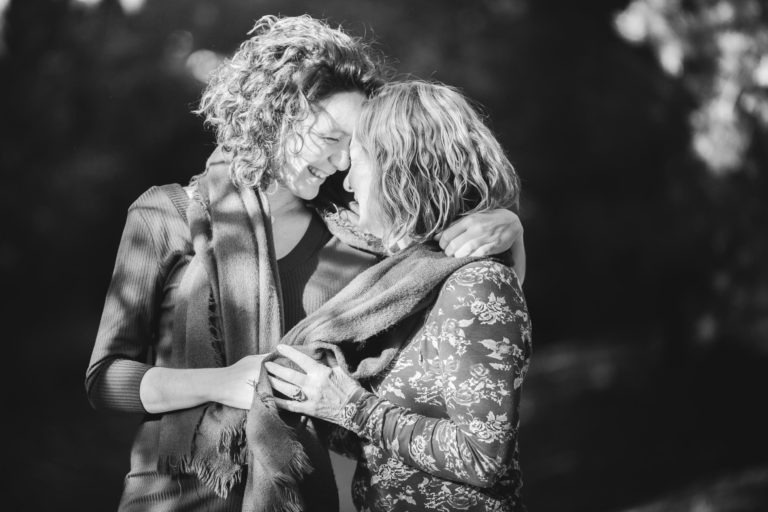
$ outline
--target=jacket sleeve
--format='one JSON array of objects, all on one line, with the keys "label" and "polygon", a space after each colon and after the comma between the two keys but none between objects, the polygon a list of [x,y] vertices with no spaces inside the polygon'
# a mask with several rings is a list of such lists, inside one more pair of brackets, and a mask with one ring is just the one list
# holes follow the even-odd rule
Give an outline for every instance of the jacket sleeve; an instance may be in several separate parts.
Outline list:
[{"label": "jacket sleeve", "polygon": [[151,347],[155,341],[159,308],[158,302],[162,299],[162,260],[158,246],[158,235],[149,225],[157,216],[134,204],[129,210],[119,247],[114,268],[89,366],[86,373],[85,385],[88,398],[94,408],[130,412],[146,412],[140,400],[139,389],[142,378],[151,365],[147,363]]},{"label": "jacket sleeve", "polygon": [[482,487],[492,486],[514,466],[519,421],[518,414],[522,384],[526,372],[531,349],[530,324],[524,299],[514,272],[499,263],[481,262],[462,268],[447,281],[426,321],[423,340],[437,348],[437,364],[442,368],[441,391],[446,407],[446,418],[436,418],[420,415],[361,389],[348,402],[342,414],[342,425],[397,457],[410,466],[439,477]]}]

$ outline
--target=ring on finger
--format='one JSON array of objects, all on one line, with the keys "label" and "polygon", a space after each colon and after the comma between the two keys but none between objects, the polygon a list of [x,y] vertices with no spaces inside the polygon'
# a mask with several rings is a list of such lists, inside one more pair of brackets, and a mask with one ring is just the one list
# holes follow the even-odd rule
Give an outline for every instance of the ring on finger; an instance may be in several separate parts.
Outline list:
[{"label": "ring on finger", "polygon": [[290,396],[291,399],[297,401],[302,402],[307,400],[307,397],[301,388],[297,388],[297,390],[291,395]]}]

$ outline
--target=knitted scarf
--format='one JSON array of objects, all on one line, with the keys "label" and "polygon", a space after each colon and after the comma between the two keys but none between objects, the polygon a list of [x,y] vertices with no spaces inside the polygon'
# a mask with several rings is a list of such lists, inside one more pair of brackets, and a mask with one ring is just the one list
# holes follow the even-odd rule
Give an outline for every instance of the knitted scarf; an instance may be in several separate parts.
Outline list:
[{"label": "knitted scarf", "polygon": [[319,358],[319,351],[332,350],[340,364],[353,378],[363,380],[374,377],[387,368],[400,349],[423,323],[424,315],[434,302],[442,284],[454,271],[479,258],[448,258],[436,244],[416,244],[382,261],[359,275],[335,296],[311,315],[300,322],[283,337],[282,343],[306,346],[304,351]]},{"label": "knitted scarf", "polygon": [[[417,244],[384,260],[360,274],[335,296],[313,313],[300,322],[283,337],[282,343],[302,346],[303,351],[317,359],[321,358],[325,350],[333,351],[341,367],[355,379],[364,380],[377,376],[388,368],[397,354],[423,324],[425,315],[434,303],[443,282],[458,269],[479,258],[451,258],[446,256],[436,244]],[[272,392],[266,370],[262,370],[255,393],[266,402],[272,401]],[[263,426],[271,420],[268,416],[260,416],[266,410],[253,411],[248,420]],[[265,360],[278,360],[279,364],[295,367],[291,362],[273,352]]]},{"label": "knitted scarf", "polygon": [[[230,182],[228,158],[218,150],[208,160],[206,172],[197,181],[195,194],[187,210],[194,254],[179,285],[179,301],[176,305],[171,366],[179,368],[210,368],[231,365],[247,355],[270,353],[279,341],[282,333],[281,299],[267,203],[258,191],[237,188]],[[245,477],[243,511],[302,510],[302,497],[325,497],[336,489],[328,453],[319,442],[312,423],[292,414],[282,420],[273,402],[256,396],[249,412],[214,403],[165,414],[161,421],[158,470],[166,474],[194,474],[223,498]]]},{"label": "knitted scarf", "polygon": [[[269,359],[277,358],[274,348],[281,340],[282,319],[280,293],[267,202],[260,192],[236,187],[230,181],[226,156],[217,151],[209,159],[206,173],[199,178],[195,195],[187,211],[192,238],[194,254],[182,278],[176,313],[171,365],[178,368],[210,368],[231,365],[247,355],[271,353]],[[250,410],[245,411],[214,403],[165,414],[161,421],[159,471],[168,474],[195,474],[221,497],[225,497],[245,477],[243,511],[301,511],[314,507],[336,489],[328,452],[318,440],[313,420],[277,410],[265,371],[261,372]],[[356,378],[372,377],[385,369],[416,327],[445,278],[472,259],[446,258],[436,246],[415,245],[361,273],[345,289],[283,336],[282,343],[308,346],[306,351],[317,356],[326,348],[334,351],[340,363]]]}]

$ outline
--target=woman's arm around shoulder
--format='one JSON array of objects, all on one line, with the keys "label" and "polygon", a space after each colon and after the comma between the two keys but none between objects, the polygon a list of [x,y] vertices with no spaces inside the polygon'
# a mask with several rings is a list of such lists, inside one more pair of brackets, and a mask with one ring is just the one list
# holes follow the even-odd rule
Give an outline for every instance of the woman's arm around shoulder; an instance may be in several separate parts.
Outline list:
[{"label": "woman's arm around shoulder", "polygon": [[473,256],[480,257],[503,254],[508,263],[512,265],[521,286],[524,281],[526,269],[526,257],[524,245],[524,230],[519,216],[511,210],[501,209],[497,209],[484,212],[476,213],[460,218],[435,238],[448,256],[459,257]]}]

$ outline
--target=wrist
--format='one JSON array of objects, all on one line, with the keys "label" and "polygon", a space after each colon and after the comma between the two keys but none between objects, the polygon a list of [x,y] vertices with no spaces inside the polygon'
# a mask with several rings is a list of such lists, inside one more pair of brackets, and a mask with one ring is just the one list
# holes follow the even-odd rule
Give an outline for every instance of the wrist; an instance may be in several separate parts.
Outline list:
[{"label": "wrist", "polygon": [[229,367],[221,367],[219,368],[208,368],[201,371],[200,378],[195,380],[196,392],[201,403],[211,402],[222,403],[226,403],[226,397],[229,393]]},{"label": "wrist", "polygon": [[361,425],[358,424],[360,414],[360,410],[368,399],[372,397],[375,398],[375,395],[361,387],[358,387],[348,396],[346,401],[342,407],[339,416],[338,424],[343,427],[356,433],[360,431]]},{"label": "wrist", "polygon": [[174,394],[186,403],[187,407],[193,407],[208,402],[218,402],[223,391],[224,386],[222,384],[220,368],[197,368],[193,369],[183,369],[173,370],[174,373],[170,376],[174,381]]}]

